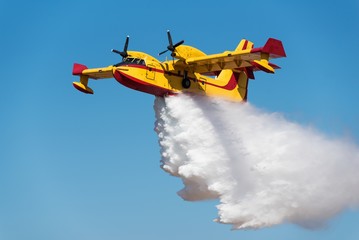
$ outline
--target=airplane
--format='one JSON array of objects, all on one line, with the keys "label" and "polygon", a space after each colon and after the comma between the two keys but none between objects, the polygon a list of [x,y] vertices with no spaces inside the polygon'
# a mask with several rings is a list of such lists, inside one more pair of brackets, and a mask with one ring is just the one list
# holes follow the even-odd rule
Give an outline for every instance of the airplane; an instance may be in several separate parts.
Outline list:
[{"label": "airplane", "polygon": [[172,37],[169,30],[167,36],[169,44],[166,50],[159,53],[161,55],[169,51],[171,54],[172,59],[161,62],[148,54],[136,51],[128,51],[129,39],[127,35],[123,51],[112,49],[111,51],[118,54],[122,57],[122,61],[116,64],[105,67],[88,69],[85,65],[74,63],[72,74],[80,77],[80,82],[73,82],[73,86],[78,90],[87,94],[94,94],[93,90],[88,85],[88,80],[92,79],[96,80],[110,78],[114,78],[123,85],[129,88],[139,91],[162,97],[171,95],[175,95],[182,92],[196,94],[219,97],[234,101],[247,101],[248,79],[254,79],[254,71],[263,71],[267,73],[274,73],[278,66],[268,60],[283,57],[287,57],[281,41],[273,38],[269,38],[263,47],[255,48],[253,43],[243,38],[234,51],[225,51],[222,53],[207,55],[199,49],[191,46],[183,45],[184,40],[178,42],[173,44]]}]

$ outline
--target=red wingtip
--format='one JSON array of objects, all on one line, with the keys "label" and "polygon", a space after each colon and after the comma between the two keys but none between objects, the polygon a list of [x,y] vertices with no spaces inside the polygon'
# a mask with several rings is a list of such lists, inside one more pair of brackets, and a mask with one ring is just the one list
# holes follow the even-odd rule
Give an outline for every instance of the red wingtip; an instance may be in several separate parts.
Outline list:
[{"label": "red wingtip", "polygon": [[269,62],[268,65],[269,63],[269,67],[270,66],[274,69],[280,69],[282,68],[277,65]]},{"label": "red wingtip", "polygon": [[88,69],[87,66],[80,64],[76,63],[75,62],[73,66],[73,70],[72,74],[75,75],[81,75],[83,71],[84,70]]},{"label": "red wingtip", "polygon": [[94,93],[92,89],[87,86],[86,86],[79,82],[73,82],[73,86],[78,90],[84,93],[88,94],[92,94]]},{"label": "red wingtip", "polygon": [[251,62],[252,65],[262,71],[263,71],[267,73],[272,73],[273,75],[274,71],[274,68],[271,66],[269,64],[267,60],[263,60],[263,59],[261,60],[255,60]]}]

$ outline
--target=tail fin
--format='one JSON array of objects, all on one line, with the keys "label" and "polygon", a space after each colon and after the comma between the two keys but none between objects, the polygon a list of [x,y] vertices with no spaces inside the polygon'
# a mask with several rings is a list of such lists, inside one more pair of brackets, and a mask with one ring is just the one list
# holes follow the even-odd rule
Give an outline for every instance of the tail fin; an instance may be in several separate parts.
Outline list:
[{"label": "tail fin", "polygon": [[241,51],[248,50],[252,49],[254,44],[252,43],[254,42],[251,42],[245,39],[242,39],[235,50],[236,51]]},{"label": "tail fin", "polygon": [[273,58],[286,57],[286,54],[283,45],[281,41],[273,38],[269,38],[264,46],[263,45],[262,51],[263,53],[267,53],[269,54],[269,58]]},{"label": "tail fin", "polygon": [[239,94],[242,100],[246,101],[247,99],[248,79],[248,78],[244,71],[234,71],[231,69],[225,69],[220,72],[220,73],[217,78],[219,82],[224,82],[228,83],[226,85],[221,88],[223,88],[230,91],[233,91],[233,95],[238,95]]},{"label": "tail fin", "polygon": [[260,53],[260,60],[254,60],[250,63],[258,69],[268,73],[274,73],[274,68],[279,68],[277,65],[269,63],[269,60],[275,58],[286,57],[286,54],[283,46],[281,41],[273,38],[269,38],[264,46],[260,48],[256,48],[251,50],[251,53]]}]

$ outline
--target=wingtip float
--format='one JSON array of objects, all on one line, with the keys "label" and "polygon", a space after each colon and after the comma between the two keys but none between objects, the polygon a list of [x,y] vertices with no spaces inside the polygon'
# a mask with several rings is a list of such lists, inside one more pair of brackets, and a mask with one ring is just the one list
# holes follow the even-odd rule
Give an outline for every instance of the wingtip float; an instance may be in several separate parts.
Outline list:
[{"label": "wingtip float", "polygon": [[178,42],[173,44],[171,33],[167,31],[169,44],[166,50],[160,53],[161,55],[170,50],[173,60],[164,61],[162,62],[144,52],[128,51],[129,36],[127,36],[123,51],[113,49],[112,52],[119,54],[123,58],[120,63],[106,67],[89,69],[84,65],[75,63],[73,67],[73,75],[80,76],[80,82],[73,82],[73,86],[78,90],[84,93],[93,94],[93,90],[88,85],[88,80],[92,79],[96,80],[110,78],[114,78],[123,85],[132,89],[158,96],[163,96],[176,94],[182,92],[187,92],[204,95],[222,97],[234,101],[244,101],[247,99],[248,79],[254,79],[254,71],[262,71],[268,73],[273,73],[280,67],[268,61],[276,58],[287,57],[281,41],[270,37],[263,47],[253,48],[253,43],[247,40],[243,39],[234,51],[226,51],[222,53],[207,55],[194,47],[183,45],[184,40]]}]

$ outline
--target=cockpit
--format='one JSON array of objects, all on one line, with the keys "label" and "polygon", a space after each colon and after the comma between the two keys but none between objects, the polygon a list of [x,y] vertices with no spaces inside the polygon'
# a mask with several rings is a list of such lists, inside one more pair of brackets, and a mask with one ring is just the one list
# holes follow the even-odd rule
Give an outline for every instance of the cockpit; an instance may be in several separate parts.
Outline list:
[{"label": "cockpit", "polygon": [[123,58],[123,61],[119,63],[114,65],[116,67],[123,65],[135,64],[136,65],[141,65],[145,66],[146,65],[144,60],[139,58],[125,57],[127,58]]}]

